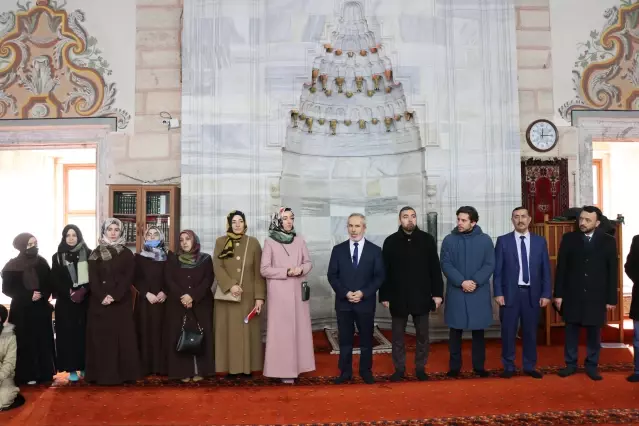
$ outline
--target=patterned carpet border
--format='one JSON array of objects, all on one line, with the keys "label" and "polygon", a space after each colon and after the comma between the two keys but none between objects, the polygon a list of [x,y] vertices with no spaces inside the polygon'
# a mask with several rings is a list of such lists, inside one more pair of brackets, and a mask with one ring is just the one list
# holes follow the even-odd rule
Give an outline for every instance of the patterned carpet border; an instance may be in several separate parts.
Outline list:
[{"label": "patterned carpet border", "polygon": [[378,421],[367,422],[288,424],[279,426],[328,426],[343,425],[366,426],[415,425],[435,426],[444,425],[468,426],[491,425],[527,426],[532,425],[581,425],[604,424],[639,424],[639,409],[601,409],[599,410],[588,410],[549,412],[478,416],[422,419],[412,420]]},{"label": "patterned carpet border", "polygon": [[[384,335],[378,326],[375,324],[373,338],[378,343],[373,348],[373,354],[388,353],[392,353],[392,344]],[[340,354],[338,329],[326,327],[324,330],[327,338],[331,346],[330,354]],[[359,347],[354,347],[352,353],[357,355],[361,352]]]},{"label": "patterned carpet border", "polygon": [[[121,385],[125,387],[161,387],[165,386],[178,387],[251,387],[280,386],[292,386],[277,380],[258,375],[250,377],[231,379],[222,376],[207,378],[199,382],[182,383],[178,380],[171,380],[165,377],[154,376],[129,384]],[[304,376],[297,379],[295,383],[302,386],[327,385],[333,385],[334,376]],[[459,376],[455,378],[448,377],[445,372],[428,373],[429,382],[449,380],[462,380],[479,378],[471,371],[461,372]],[[631,372],[635,369],[633,363],[600,364],[599,371],[603,373],[610,372]],[[50,386],[54,387],[71,389],[79,387],[95,386],[84,381],[70,382],[65,379],[58,379]],[[563,366],[551,366],[537,368],[544,374],[556,374]],[[390,382],[390,375],[375,375],[376,382],[381,383]],[[503,369],[489,371],[490,377],[502,380],[499,376]],[[417,381],[416,377],[407,374],[405,381]],[[363,383],[360,377],[354,377],[353,383]],[[579,368],[578,373],[584,374],[583,369]],[[524,375],[520,370],[515,375]]]}]

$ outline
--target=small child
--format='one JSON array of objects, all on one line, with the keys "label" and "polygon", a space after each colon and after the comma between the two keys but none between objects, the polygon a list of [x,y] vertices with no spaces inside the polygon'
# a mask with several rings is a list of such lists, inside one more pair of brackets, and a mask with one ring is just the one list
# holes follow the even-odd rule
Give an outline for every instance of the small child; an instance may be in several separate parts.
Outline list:
[{"label": "small child", "polygon": [[19,388],[15,386],[14,379],[17,355],[17,347],[13,324],[5,323],[8,317],[8,309],[4,306],[0,304],[0,411],[6,411],[24,405],[25,399],[19,392]]}]

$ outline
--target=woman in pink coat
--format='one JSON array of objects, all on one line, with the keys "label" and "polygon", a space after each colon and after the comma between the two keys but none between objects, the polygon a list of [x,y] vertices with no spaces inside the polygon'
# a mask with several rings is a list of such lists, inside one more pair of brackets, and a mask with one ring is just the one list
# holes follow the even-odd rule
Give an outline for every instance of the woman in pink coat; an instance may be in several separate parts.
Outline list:
[{"label": "woman in pink coat", "polygon": [[291,209],[282,207],[273,216],[269,229],[269,237],[265,242],[261,260],[261,274],[267,281],[267,333],[265,359],[263,373],[265,377],[281,378],[284,383],[294,383],[294,379],[301,373],[315,370],[314,354],[309,306],[309,301],[302,301],[302,283],[312,268],[311,262],[305,241],[294,232],[294,214]]}]

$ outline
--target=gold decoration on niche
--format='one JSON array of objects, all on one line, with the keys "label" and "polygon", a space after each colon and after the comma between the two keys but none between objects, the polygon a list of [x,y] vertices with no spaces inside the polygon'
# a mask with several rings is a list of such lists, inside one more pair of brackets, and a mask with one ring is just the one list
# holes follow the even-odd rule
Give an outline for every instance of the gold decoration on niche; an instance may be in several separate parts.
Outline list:
[{"label": "gold decoration on niche", "polygon": [[349,91],[346,92],[346,97],[349,98],[351,98],[353,96],[353,92]]},{"label": "gold decoration on niche", "polygon": [[350,126],[352,123],[353,122],[349,119],[345,120],[344,119],[344,123],[346,126]]},{"label": "gold decoration on niche", "polygon": [[366,128],[366,121],[362,119],[360,119],[359,122],[359,127],[362,131],[363,130]]},{"label": "gold decoration on niche", "polygon": [[297,122],[299,114],[297,110],[291,110],[290,114],[291,116],[293,128],[297,128],[298,126]]},{"label": "gold decoration on niche", "polygon": [[325,124],[325,120],[324,118],[320,118],[318,121],[318,122],[320,125],[324,125]]},{"label": "gold decoration on niche", "polygon": [[361,76],[357,76],[355,80],[356,82],[357,92],[362,92],[363,84],[363,77]]},{"label": "gold decoration on niche", "polygon": [[343,87],[345,80],[345,78],[343,77],[337,77],[336,76],[335,81],[338,87],[338,93],[343,93]]},{"label": "gold decoration on niche", "polygon": [[64,8],[65,3],[61,4],[53,0],[39,0],[35,5],[18,3],[18,10],[14,12],[5,12],[0,19],[6,24],[0,32],[0,118],[52,118],[93,117],[116,117],[118,128],[126,128],[130,120],[130,115],[127,111],[113,107],[118,93],[115,83],[108,83],[104,80],[112,73],[110,65],[101,55],[97,40],[88,34],[81,24],[84,20],[84,12],[78,10],[68,13]]},{"label": "gold decoration on niche", "polygon": [[380,121],[376,118],[373,118],[371,121],[373,125],[377,125],[379,122]]},{"label": "gold decoration on niche", "polygon": [[392,122],[393,122],[393,118],[391,117],[385,117],[384,122],[388,133],[389,131],[390,133]]},{"label": "gold decoration on niche", "polygon": [[331,131],[331,135],[336,135],[336,132],[337,120],[330,120],[330,123],[329,123]]},{"label": "gold decoration on niche", "polygon": [[312,133],[313,119],[314,118],[308,117],[306,119],[306,124],[308,128],[308,133]]}]

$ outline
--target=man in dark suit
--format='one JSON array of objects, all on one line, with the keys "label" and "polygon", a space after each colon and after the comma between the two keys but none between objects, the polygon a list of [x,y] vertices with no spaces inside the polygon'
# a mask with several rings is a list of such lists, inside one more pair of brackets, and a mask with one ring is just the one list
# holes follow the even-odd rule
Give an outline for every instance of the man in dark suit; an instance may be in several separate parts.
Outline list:
[{"label": "man in dark suit", "polygon": [[633,320],[634,334],[633,342],[634,352],[634,373],[627,377],[628,382],[639,383],[639,235],[635,235],[633,239],[631,245],[624,268],[627,275],[633,282],[632,295],[632,299],[629,316]]},{"label": "man in dark suit", "polygon": [[437,309],[443,301],[443,281],[436,241],[432,235],[419,229],[416,224],[417,220],[415,209],[407,206],[401,209],[399,213],[400,230],[386,238],[382,249],[386,274],[386,278],[379,292],[379,299],[384,306],[390,309],[392,320],[392,355],[395,371],[391,377],[391,381],[399,381],[404,378],[406,357],[405,340],[405,333],[409,315],[411,315],[416,330],[415,375],[420,382],[428,379],[425,368],[429,352],[429,312]]},{"label": "man in dark suit", "polygon": [[357,213],[349,215],[348,224],[349,240],[339,244],[334,247],[331,254],[327,276],[330,284],[336,293],[335,304],[338,328],[340,352],[338,365],[340,370],[340,376],[335,379],[335,383],[340,384],[352,379],[352,355],[355,325],[359,333],[360,349],[361,353],[359,371],[360,375],[365,383],[370,384],[374,383],[372,372],[372,355],[375,311],[377,302],[376,297],[377,292],[384,280],[384,269],[381,248],[364,238],[366,227],[365,217]]},{"label": "man in dark suit", "polygon": [[616,241],[613,237],[598,229],[602,216],[601,210],[593,206],[584,206],[579,217],[579,231],[570,232],[563,235],[558,254],[554,293],[556,307],[563,317],[565,324],[565,357],[566,367],[559,371],[560,377],[567,377],[575,373],[577,369],[579,331],[582,326],[587,329],[587,355],[585,361],[586,374],[593,380],[601,380],[602,378],[598,371],[598,364],[601,340],[601,328],[606,322],[607,310],[612,310],[617,303],[618,262]]},{"label": "man in dark suit", "polygon": [[523,346],[523,369],[525,374],[540,380],[543,375],[535,369],[537,358],[537,332],[541,308],[546,307],[551,301],[551,283],[549,255],[546,240],[542,237],[528,232],[531,218],[526,207],[517,207],[512,211],[511,219],[515,228],[513,232],[498,237],[495,249],[496,265],[493,278],[495,300],[500,307],[502,350],[503,378],[511,378],[515,371],[515,346],[517,330],[521,322]]}]

